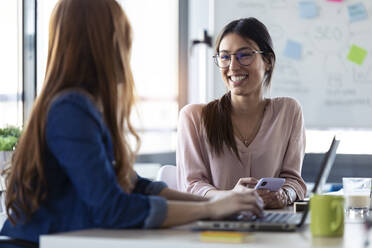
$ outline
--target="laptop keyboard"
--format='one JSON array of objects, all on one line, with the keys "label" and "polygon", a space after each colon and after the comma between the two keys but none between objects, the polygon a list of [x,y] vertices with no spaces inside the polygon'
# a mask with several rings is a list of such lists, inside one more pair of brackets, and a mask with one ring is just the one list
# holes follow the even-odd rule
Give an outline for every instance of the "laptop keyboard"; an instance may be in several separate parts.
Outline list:
[{"label": "laptop keyboard", "polygon": [[291,213],[287,213],[269,212],[264,212],[264,213],[263,217],[259,218],[254,218],[253,221],[256,222],[275,223],[298,223],[301,219],[301,215]]}]

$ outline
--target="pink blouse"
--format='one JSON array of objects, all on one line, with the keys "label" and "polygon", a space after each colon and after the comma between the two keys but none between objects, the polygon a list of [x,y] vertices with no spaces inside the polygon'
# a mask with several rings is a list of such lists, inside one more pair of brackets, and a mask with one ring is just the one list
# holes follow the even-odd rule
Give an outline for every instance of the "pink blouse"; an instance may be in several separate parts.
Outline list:
[{"label": "pink blouse", "polygon": [[225,146],[222,155],[218,156],[213,153],[201,123],[201,114],[204,104],[191,104],[184,107],[180,113],[178,129],[177,162],[177,185],[179,190],[203,196],[211,189],[224,190],[231,190],[241,177],[253,177],[259,179],[265,177],[279,177],[287,179],[283,187],[293,189],[297,195],[297,199],[303,199],[306,192],[306,187],[301,175],[301,171],[305,148],[305,132],[303,116],[300,105],[294,99],[286,97],[271,98],[266,108],[260,129],[248,148],[236,137],[237,146],[241,161],[237,157],[232,151]]}]

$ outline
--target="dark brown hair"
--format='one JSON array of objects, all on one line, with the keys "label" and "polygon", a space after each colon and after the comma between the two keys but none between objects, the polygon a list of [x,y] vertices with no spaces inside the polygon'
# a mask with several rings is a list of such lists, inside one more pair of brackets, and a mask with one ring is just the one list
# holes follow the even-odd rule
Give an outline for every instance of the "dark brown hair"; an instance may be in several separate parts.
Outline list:
[{"label": "dark brown hair", "polygon": [[[233,132],[233,127],[231,119],[231,114],[232,110],[231,103],[231,93],[229,92],[222,97],[207,104],[202,111],[202,121],[204,126],[208,141],[216,155],[221,155],[223,151],[223,146],[225,145],[229,148],[240,158]],[[263,59],[269,66],[269,70],[266,71],[264,81],[263,83],[266,88],[269,88],[275,63],[275,55],[273,48],[272,40],[268,31],[264,24],[254,18],[245,18],[232,21],[223,28],[216,40],[215,49],[217,55],[219,52],[219,47],[222,40],[225,36],[231,33],[235,33],[245,39],[253,40],[258,45],[260,50],[264,52],[262,55]]]},{"label": "dark brown hair", "polygon": [[114,0],[60,0],[54,9],[50,20],[48,56],[46,73],[42,91],[34,104],[30,118],[13,155],[11,165],[7,172],[7,180],[6,209],[10,221],[14,224],[23,216],[29,219],[47,197],[47,179],[44,172],[46,147],[45,134],[46,120],[49,107],[56,95],[68,89],[81,89],[87,92],[98,102],[102,104],[104,121],[110,130],[113,142],[116,162],[116,173],[118,181],[124,190],[128,192],[133,187],[130,177],[133,172],[132,164],[136,153],[131,150],[126,135],[131,134],[136,138],[138,150],[139,138],[132,126],[129,118],[134,100],[134,84],[130,66],[130,53],[132,41],[132,32],[128,19],[119,4]]}]

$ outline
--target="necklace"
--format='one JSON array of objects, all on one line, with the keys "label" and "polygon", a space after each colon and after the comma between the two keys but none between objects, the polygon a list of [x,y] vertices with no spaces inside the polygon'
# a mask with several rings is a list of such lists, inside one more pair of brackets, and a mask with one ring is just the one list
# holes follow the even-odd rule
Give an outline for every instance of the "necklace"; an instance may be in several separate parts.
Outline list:
[{"label": "necklace", "polygon": [[248,147],[250,143],[250,136],[249,138],[242,135],[239,130],[235,127],[236,130],[238,134],[240,139],[245,146]]},{"label": "necklace", "polygon": [[236,133],[239,137],[239,138],[245,146],[246,147],[248,147],[250,144],[252,140],[256,135],[259,130],[260,126],[261,126],[268,101],[266,101],[264,107],[264,108],[261,115],[259,119],[256,123],[253,130],[249,136],[248,137],[244,136],[237,126],[233,124],[234,129]]},{"label": "necklace", "polygon": [[259,128],[262,121],[262,117],[261,120],[258,121],[252,133],[247,137],[242,135],[239,129],[234,125],[234,128],[239,137],[239,138],[245,146],[246,147],[248,147],[250,144],[252,140],[253,136],[257,134]]}]

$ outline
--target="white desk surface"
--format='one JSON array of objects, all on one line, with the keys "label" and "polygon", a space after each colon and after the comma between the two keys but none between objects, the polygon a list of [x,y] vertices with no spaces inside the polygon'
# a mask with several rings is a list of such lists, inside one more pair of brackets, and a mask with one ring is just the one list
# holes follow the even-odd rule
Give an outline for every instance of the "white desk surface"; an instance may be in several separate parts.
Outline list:
[{"label": "white desk surface", "polygon": [[238,244],[214,243],[209,243],[201,242],[199,232],[190,231],[189,226],[185,226],[172,229],[148,230],[102,230],[98,229],[50,235],[43,235],[40,239],[40,248],[73,248],[77,247],[102,248],[121,248],[125,247],[136,248],[182,248],[186,247],[195,248],[207,248],[232,247],[236,248],[243,247],[255,247],[259,248],[274,247],[292,248],[323,247],[331,248],[335,247],[352,248],[363,248],[366,235],[363,224],[353,223],[345,223],[345,229],[344,236],[339,238],[313,238],[307,224],[303,231],[291,233],[275,232],[255,232],[249,241]]}]

